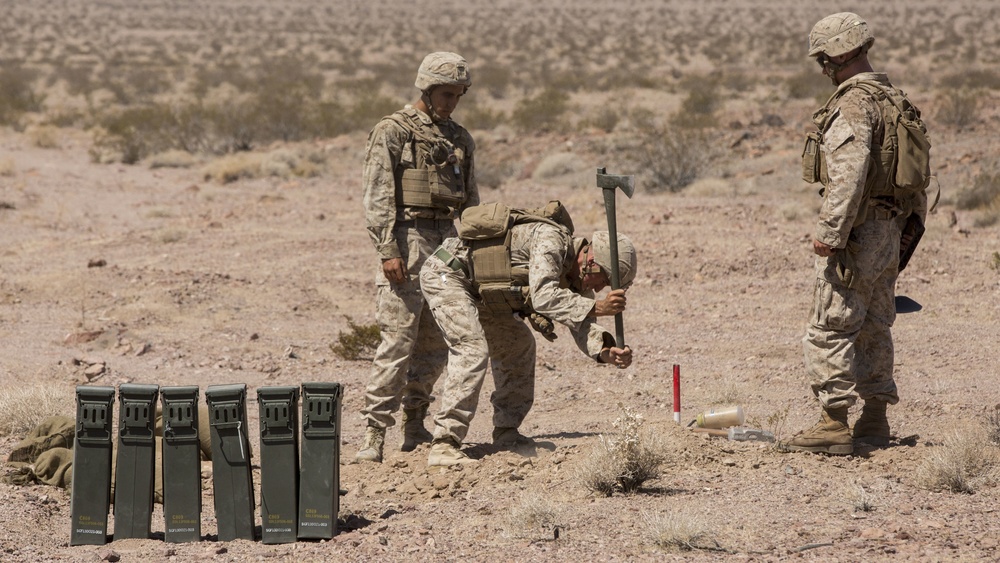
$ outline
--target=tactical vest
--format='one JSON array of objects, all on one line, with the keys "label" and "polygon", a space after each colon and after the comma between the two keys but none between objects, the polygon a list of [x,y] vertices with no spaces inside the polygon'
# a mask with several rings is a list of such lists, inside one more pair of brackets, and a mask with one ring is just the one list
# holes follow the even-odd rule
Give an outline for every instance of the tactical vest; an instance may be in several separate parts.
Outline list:
[{"label": "tactical vest", "polygon": [[825,187],[829,182],[825,158],[821,149],[824,134],[829,126],[833,107],[845,93],[854,88],[861,88],[876,102],[882,117],[882,131],[874,131],[871,146],[871,162],[866,179],[865,190],[867,197],[889,202],[895,207],[907,208],[906,202],[927,188],[930,178],[929,154],[930,143],[918,109],[910,103],[901,91],[872,80],[858,80],[835,92],[823,107],[814,114],[813,119],[819,130],[808,134],[803,152],[803,179],[810,183],[820,182]]},{"label": "tactical vest", "polygon": [[[530,300],[528,269],[523,267],[513,267],[511,261],[511,228],[519,224],[541,222],[557,227],[564,238],[568,249],[572,248],[573,223],[566,208],[558,201],[551,201],[542,209],[513,209],[501,203],[489,203],[466,208],[462,213],[458,235],[470,249],[469,259],[474,289],[480,297],[484,307],[493,314],[528,313],[533,311]],[[575,257],[569,251],[563,267],[564,278]]]},{"label": "tactical vest", "polygon": [[466,193],[463,167],[468,151],[458,125],[452,122],[448,124],[451,128],[452,138],[448,138],[435,127],[427,127],[420,118],[416,109],[408,107],[397,111],[386,117],[403,127],[410,135],[408,147],[410,159],[403,158],[395,171],[396,197],[397,206],[440,208],[445,207],[456,208],[466,201]]}]

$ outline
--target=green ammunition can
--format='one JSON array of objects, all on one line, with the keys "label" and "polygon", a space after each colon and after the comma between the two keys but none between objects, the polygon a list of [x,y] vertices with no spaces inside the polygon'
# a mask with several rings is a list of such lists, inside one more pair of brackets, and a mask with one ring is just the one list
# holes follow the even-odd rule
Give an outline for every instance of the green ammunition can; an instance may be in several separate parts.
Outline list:
[{"label": "green ammunition can", "polygon": [[215,505],[219,541],[230,541],[236,539],[255,540],[254,497],[251,469],[251,454],[248,440],[246,406],[246,384],[231,384],[209,386],[205,393],[210,420],[210,425]]},{"label": "green ammunition can", "polygon": [[114,387],[92,386],[78,386],[76,390],[77,410],[73,454],[71,505],[71,528],[70,545],[102,545],[108,542],[107,534],[111,484],[113,407],[115,392]]},{"label": "green ammunition can", "polygon": [[158,393],[158,385],[120,384],[119,389],[119,405],[118,444],[115,475],[114,512],[115,518],[114,539],[133,538],[146,539],[150,536],[155,479],[155,409]]},{"label": "green ammunition can", "polygon": [[298,408],[299,388],[292,386],[264,387],[258,389],[258,398],[260,425],[261,503],[261,539],[264,544],[293,543],[297,538],[297,513],[299,473],[298,464]]},{"label": "green ammunition can", "polygon": [[339,480],[342,386],[338,383],[321,383],[302,383],[302,434],[298,534],[298,538],[332,538],[337,532],[337,520],[339,509]]},{"label": "green ammunition can", "polygon": [[162,454],[163,508],[165,527],[164,540],[171,543],[196,542],[201,539],[201,471],[198,412],[199,390],[198,386],[178,386],[174,387],[164,387],[160,390],[163,426]]}]

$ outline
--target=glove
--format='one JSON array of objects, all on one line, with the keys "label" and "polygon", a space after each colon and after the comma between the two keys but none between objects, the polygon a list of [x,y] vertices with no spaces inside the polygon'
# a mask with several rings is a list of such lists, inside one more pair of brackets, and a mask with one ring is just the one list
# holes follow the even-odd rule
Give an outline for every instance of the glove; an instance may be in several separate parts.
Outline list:
[{"label": "glove", "polygon": [[534,330],[540,333],[548,341],[554,341],[557,337],[554,331],[554,323],[548,318],[538,313],[532,313],[527,316],[527,320]]}]

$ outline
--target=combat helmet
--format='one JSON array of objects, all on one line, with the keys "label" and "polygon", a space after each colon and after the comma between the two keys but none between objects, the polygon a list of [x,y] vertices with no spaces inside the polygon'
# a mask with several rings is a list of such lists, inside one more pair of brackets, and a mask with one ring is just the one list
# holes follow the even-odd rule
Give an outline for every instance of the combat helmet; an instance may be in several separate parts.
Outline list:
[{"label": "combat helmet", "polygon": [[808,56],[815,57],[822,53],[829,57],[834,57],[848,53],[859,47],[864,47],[865,52],[873,44],[874,38],[865,20],[856,14],[848,12],[842,12],[827,16],[815,24],[809,35],[809,49]]},{"label": "combat helmet", "polygon": [[435,52],[427,55],[423,60],[418,70],[415,82],[415,86],[423,92],[434,86],[441,85],[461,85],[468,89],[471,85],[471,75],[467,61],[458,54],[450,52]]},{"label": "combat helmet", "polygon": [[[637,267],[637,260],[635,248],[630,239],[621,233],[617,234],[618,242],[618,254],[620,286],[625,289],[632,283],[636,275]],[[593,234],[591,245],[594,255],[594,261],[607,273],[610,280],[611,264],[611,251],[609,233],[605,231],[598,231]]]}]

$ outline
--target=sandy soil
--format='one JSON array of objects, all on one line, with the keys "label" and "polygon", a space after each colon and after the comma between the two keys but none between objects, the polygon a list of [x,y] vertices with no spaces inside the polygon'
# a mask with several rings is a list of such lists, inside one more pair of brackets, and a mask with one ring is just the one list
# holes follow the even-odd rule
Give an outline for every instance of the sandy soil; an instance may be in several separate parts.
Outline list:
[{"label": "sandy soil", "polygon": [[[692,434],[672,422],[671,368],[681,365],[685,423],[703,408],[722,402],[742,403],[751,422],[787,436],[818,416],[801,367],[800,342],[809,305],[812,269],[808,240],[817,198],[796,180],[797,141],[774,137],[769,151],[743,159],[730,177],[705,179],[681,194],[638,194],[619,203],[619,228],[638,244],[641,264],[626,317],[626,337],[638,356],[634,366],[620,371],[596,365],[578,353],[567,336],[539,346],[537,401],[522,430],[540,442],[534,458],[497,450],[489,445],[491,408],[485,399],[469,434],[468,452],[481,463],[458,470],[425,468],[426,450],[398,453],[399,430],[390,430],[385,464],[349,465],[364,428],[358,414],[369,362],[340,360],[329,348],[350,317],[360,323],[373,322],[373,254],[362,224],[359,175],[363,135],[340,137],[324,144],[332,169],[323,179],[258,180],[222,185],[205,182],[197,170],[90,164],[84,140],[68,134],[55,151],[35,148],[22,136],[7,132],[0,141],[16,162],[16,173],[0,179],[4,244],[0,272],[0,329],[4,343],[0,385],[46,385],[70,391],[86,379],[74,358],[97,356],[108,368],[95,384],[134,382],[202,386],[240,382],[255,387],[323,380],[345,384],[342,485],[351,492],[341,501],[343,532],[332,541],[269,546],[247,541],[216,543],[211,488],[205,492],[202,543],[169,545],[158,539],[116,541],[105,547],[69,547],[69,493],[55,488],[0,486],[0,558],[13,561],[146,559],[449,560],[710,559],[773,560],[796,557],[843,561],[902,557],[924,560],[986,560],[998,558],[997,489],[989,485],[971,495],[921,489],[914,472],[950,432],[970,428],[1000,401],[996,382],[1000,276],[988,266],[991,249],[1000,248],[1000,227],[977,228],[947,205],[930,216],[926,240],[899,282],[899,291],[924,305],[920,312],[898,316],[895,331],[901,403],[889,411],[897,439],[890,447],[841,458],[775,452],[770,446],[734,442]],[[594,497],[576,479],[577,468],[620,412],[618,403],[637,410],[667,445],[663,475],[632,496]],[[547,153],[571,149],[590,167],[544,182],[523,178],[486,193],[485,198],[536,204],[555,197],[567,203],[582,233],[602,227],[603,209],[590,170],[604,163],[599,140],[538,137],[519,145],[515,155],[529,168]],[[671,515],[703,525],[706,551],[664,551],[652,542],[650,520]],[[550,500],[557,528],[526,529],[508,522],[511,511],[536,496]],[[874,510],[858,510],[859,486],[867,493]],[[965,154],[947,144],[939,163]],[[9,451],[17,436],[0,440],[0,451]],[[256,404],[250,404],[251,432],[256,432]],[[153,533],[163,530],[158,507]]]}]

